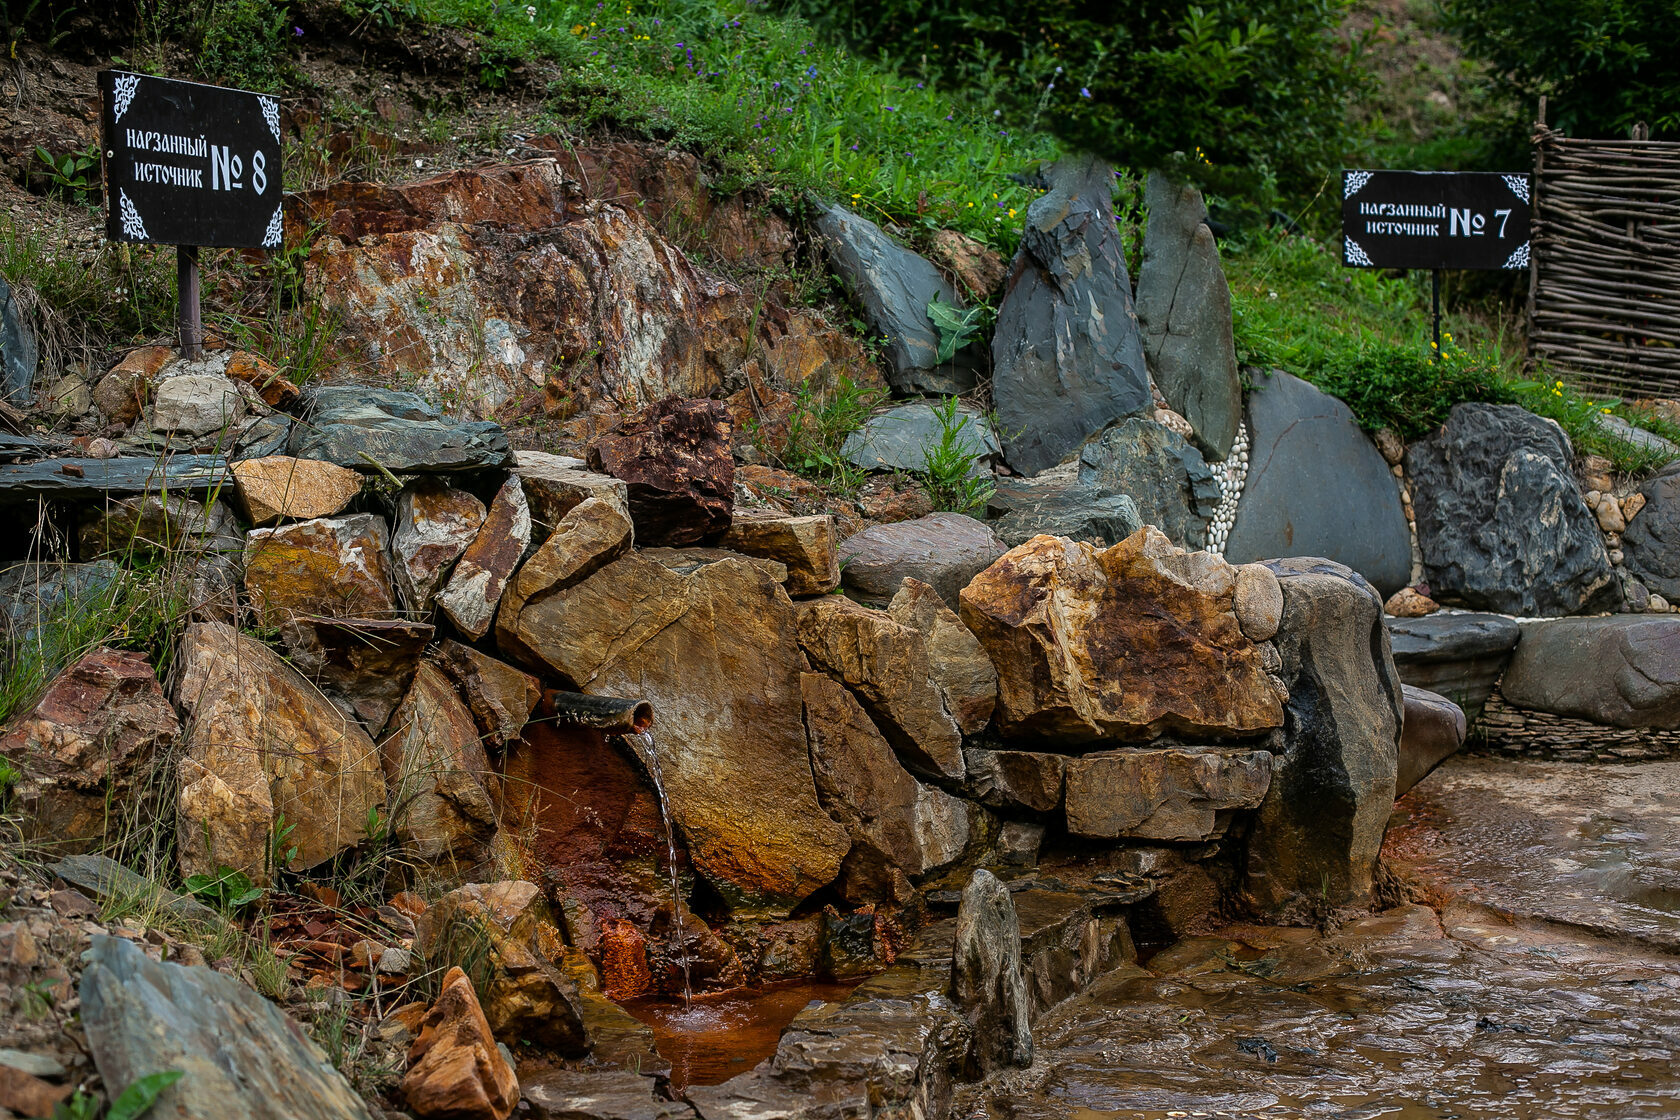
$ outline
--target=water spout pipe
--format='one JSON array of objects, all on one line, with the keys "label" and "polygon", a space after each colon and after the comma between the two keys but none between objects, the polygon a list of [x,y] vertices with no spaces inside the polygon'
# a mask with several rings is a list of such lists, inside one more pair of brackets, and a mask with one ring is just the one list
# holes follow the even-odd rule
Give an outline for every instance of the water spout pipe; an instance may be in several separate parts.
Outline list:
[{"label": "water spout pipe", "polygon": [[654,721],[654,707],[646,700],[582,694],[547,688],[544,692],[544,704],[554,715],[557,723],[594,729],[611,734],[627,734],[645,732]]}]

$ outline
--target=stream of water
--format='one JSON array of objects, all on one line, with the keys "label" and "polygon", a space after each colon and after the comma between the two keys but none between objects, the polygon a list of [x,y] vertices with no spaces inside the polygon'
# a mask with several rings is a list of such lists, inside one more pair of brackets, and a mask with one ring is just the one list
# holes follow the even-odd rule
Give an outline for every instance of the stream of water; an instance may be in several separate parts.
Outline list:
[{"label": "stream of water", "polygon": [[651,732],[641,731],[636,733],[646,748],[649,761],[649,768],[659,806],[668,849],[668,865],[673,911],[672,944],[674,953],[683,973],[685,1006],[691,1005],[693,1000],[690,959],[684,938],[683,924],[674,830],[662,777],[657,747]]}]

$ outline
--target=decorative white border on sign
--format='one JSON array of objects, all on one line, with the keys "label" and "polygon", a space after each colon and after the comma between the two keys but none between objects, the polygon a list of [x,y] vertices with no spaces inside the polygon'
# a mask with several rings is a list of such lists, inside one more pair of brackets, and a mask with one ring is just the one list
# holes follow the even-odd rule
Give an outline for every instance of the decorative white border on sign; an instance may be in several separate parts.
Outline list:
[{"label": "decorative white border on sign", "polygon": [[139,75],[121,74],[115,78],[113,98],[114,119],[119,122],[130,106],[137,91],[140,80]]},{"label": "decorative white border on sign", "polygon": [[119,214],[122,227],[125,236],[138,240],[147,240],[147,235],[145,228],[136,208],[125,192],[119,189]]},{"label": "decorative white border on sign", "polygon": [[281,142],[278,101],[274,98],[259,95],[258,99],[265,120],[277,144]]},{"label": "decorative white border on sign", "polygon": [[1350,238],[1344,238],[1345,244],[1344,249],[1346,263],[1359,266],[1372,267],[1373,263],[1361,246]]},{"label": "decorative white border on sign", "polygon": [[1523,242],[1511,255],[1502,267],[1507,270],[1525,268],[1529,266],[1530,260],[1530,242]]},{"label": "decorative white border on sign", "polygon": [[1359,191],[1372,178],[1374,173],[1367,171],[1351,171],[1345,173],[1344,184],[1344,197],[1351,197]]},{"label": "decorative white border on sign", "polygon": [[281,246],[283,236],[283,206],[277,206],[267,227],[262,245],[266,248],[272,248]]},{"label": "decorative white border on sign", "polygon": [[1530,201],[1530,191],[1527,176],[1506,174],[1501,176],[1509,189],[1526,204]]}]

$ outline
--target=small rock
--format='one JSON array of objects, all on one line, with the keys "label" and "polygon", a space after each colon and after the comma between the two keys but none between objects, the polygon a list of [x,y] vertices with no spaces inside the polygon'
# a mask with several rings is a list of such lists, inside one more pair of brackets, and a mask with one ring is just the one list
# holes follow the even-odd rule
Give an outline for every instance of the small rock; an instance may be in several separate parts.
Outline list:
[{"label": "small rock", "polygon": [[141,347],[130,352],[100,380],[93,390],[93,402],[111,423],[126,426],[133,423],[141,414],[153,381],[164,366],[175,358],[175,351],[168,347]]},{"label": "small rock", "polygon": [[628,488],[628,505],[639,545],[680,547],[718,538],[728,529],[732,510],[734,463],[730,447],[734,428],[724,405],[717,401],[668,398],[627,419],[589,447],[590,467],[624,481]]},{"label": "small rock", "polygon": [[245,552],[245,581],[252,608],[263,625],[273,626],[298,615],[359,618],[389,618],[397,609],[388,550],[388,535],[384,519],[372,514],[359,514],[342,517],[314,519],[274,528],[254,529],[248,534]]},{"label": "small rock", "polygon": [[533,521],[533,540],[540,545],[575,507],[592,497],[600,498],[624,511],[628,511],[628,488],[624,482],[609,475],[586,470],[584,460],[532,451],[515,451],[513,471],[522,482]]},{"label": "small rock", "polygon": [[902,485],[892,478],[883,476],[870,479],[858,493],[858,506],[865,518],[880,524],[890,524],[918,519],[934,512],[932,502],[924,489],[917,485],[907,484]]},{"label": "small rock", "polygon": [[37,406],[40,412],[54,421],[68,421],[84,415],[92,406],[92,395],[86,383],[74,373],[66,373],[44,390]]},{"label": "small rock", "polygon": [[222,375],[183,375],[166,379],[156,386],[152,408],[152,430],[156,432],[200,436],[221,430],[246,416],[246,405],[235,383]]},{"label": "small rock", "polygon": [[1006,547],[984,523],[957,513],[935,513],[913,521],[879,525],[847,538],[838,548],[843,585],[860,600],[874,606],[886,606],[901,587],[903,579],[911,576],[933,587],[947,604],[954,607],[961,591],[978,574],[1004,554]]},{"label": "small rock", "polygon": [[276,367],[260,356],[246,351],[236,351],[229,358],[225,372],[229,378],[249,385],[266,406],[288,411],[296,406],[301,396],[299,387],[285,378]]},{"label": "small rock", "polygon": [[834,519],[831,515],[791,516],[736,510],[729,530],[720,543],[721,547],[748,555],[772,559],[787,565],[786,585],[790,595],[805,596],[827,593],[839,585],[841,575],[836,550]]},{"label": "small rock", "polygon": [[1031,1003],[1022,966],[1021,932],[1009,888],[984,869],[974,872],[959,903],[952,967],[951,995],[973,1027],[974,1057],[981,1070],[1032,1065],[1034,1046],[1030,1025]]},{"label": "small rock", "polygon": [[1671,608],[1669,603],[1662,595],[1651,593],[1648,603],[1648,610],[1655,613],[1667,613]]},{"label": "small rock", "polygon": [[484,522],[487,510],[476,496],[431,477],[423,477],[406,484],[398,499],[396,524],[392,539],[395,580],[408,611],[424,614],[430,612],[435,595],[452,568],[477,535]]},{"label": "small rock", "polygon": [[1245,637],[1254,642],[1270,640],[1277,632],[1283,609],[1282,591],[1275,574],[1262,564],[1244,564],[1236,567],[1236,583],[1233,601],[1233,610]]},{"label": "small rock", "polygon": [[1460,749],[1465,739],[1467,724],[1464,712],[1450,700],[1433,692],[1403,684],[1404,714],[1396,780],[1396,798],[1402,796],[1442,762]]},{"label": "small rock", "polygon": [[324,461],[296,459],[284,455],[238,461],[232,464],[237,493],[253,526],[268,525],[284,518],[303,519],[332,516],[342,511],[361,490],[364,476],[354,471]]},{"label": "small rock", "polygon": [[0,1049],[0,1065],[38,1078],[55,1079],[64,1077],[67,1071],[63,1064],[49,1055],[29,1053],[14,1049]]},{"label": "small rock", "polygon": [[401,1084],[401,1095],[413,1113],[422,1120],[507,1120],[519,1102],[519,1087],[513,1071],[500,1054],[468,977],[459,967],[452,967],[444,978],[440,995],[427,1011],[408,1056],[410,1067]]},{"label": "small rock", "polygon": [[1401,437],[1391,428],[1385,427],[1374,433],[1373,439],[1384,460],[1392,466],[1402,465],[1405,448]]},{"label": "small rock", "polygon": [[1408,618],[1424,617],[1441,609],[1439,604],[1429,597],[1413,587],[1406,587],[1398,591],[1388,599],[1384,606],[1385,613],[1393,617]]},{"label": "small rock", "polygon": [[1025,810],[1032,813],[1050,813],[1062,806],[1067,758],[1060,754],[1008,750],[989,750],[970,748],[965,750],[968,788],[984,805],[1000,809]]},{"label": "small rock", "polygon": [[75,1087],[71,1085],[54,1085],[12,1065],[0,1062],[0,1108],[24,1117],[46,1117],[55,1115],[56,1106],[70,1096]]},{"label": "small rock", "polygon": [[422,653],[436,632],[431,624],[400,619],[338,619],[304,617],[287,619],[281,626],[281,637],[293,666],[357,717],[371,734],[378,735],[406,693],[418,667]]},{"label": "small rock", "polygon": [[1623,533],[1627,527],[1619,503],[1612,497],[1607,495],[1602,497],[1593,508],[1599,526],[1605,533]]},{"label": "small rock", "polygon": [[1119,837],[1138,840],[1203,841],[1214,833],[1218,811],[1259,806],[1272,780],[1272,754],[1262,750],[1223,750],[1200,748],[1106,750],[1068,760],[1065,810],[1071,835],[1105,839]]},{"label": "small rock", "polygon": [[515,476],[507,480],[496,495],[480,529],[455,566],[445,589],[435,597],[438,605],[461,632],[476,640],[489,632],[506,584],[531,542],[531,518],[519,478]]},{"label": "small rock", "polygon": [[1636,492],[1621,498],[1621,507],[1623,515],[1625,521],[1629,521],[1645,507],[1647,499],[1644,493]]}]

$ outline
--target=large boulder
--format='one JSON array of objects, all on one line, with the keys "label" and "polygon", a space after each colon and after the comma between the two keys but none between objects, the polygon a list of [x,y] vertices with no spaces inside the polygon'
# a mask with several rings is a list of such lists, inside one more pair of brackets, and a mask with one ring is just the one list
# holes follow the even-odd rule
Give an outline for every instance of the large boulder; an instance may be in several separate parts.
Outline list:
[{"label": "large boulder", "polygon": [[647,699],[658,713],[652,742],[637,751],[649,773],[658,767],[672,817],[685,839],[696,867],[736,911],[782,913],[834,878],[851,841],[818,803],[805,736],[795,608],[783,588],[752,562],[726,553],[680,572],[633,552],[574,585],[526,604],[517,623],[516,637],[569,685],[586,693]]},{"label": "large boulder", "polygon": [[1191,424],[1198,445],[1214,460],[1223,460],[1230,452],[1242,419],[1242,390],[1234,348],[1231,299],[1201,193],[1192,185],[1176,182],[1161,172],[1149,173],[1144,197],[1148,218],[1137,285],[1136,309],[1145,351],[1156,384],[1168,404]]},{"label": "large boulder", "polygon": [[983,522],[959,513],[939,512],[913,520],[873,526],[845,539],[838,548],[842,584],[851,595],[872,606],[886,606],[898,591],[905,577],[912,577],[933,587],[948,604],[955,606],[961,589],[1005,552],[1005,546]]},{"label": "large boulder", "polygon": [[405,847],[407,854],[454,881],[470,879],[486,869],[490,841],[497,829],[496,808],[487,789],[492,771],[471,713],[445,674],[430,663],[420,665],[408,693],[391,717],[379,749],[388,793],[390,837]]},{"label": "large boulder", "polygon": [[920,631],[893,619],[889,613],[872,610],[836,595],[798,603],[798,641],[814,668],[832,675],[852,689],[905,762],[914,770],[930,776],[959,779],[962,775],[961,733],[933,679],[927,642]]},{"label": "large boulder", "polygon": [[[926,472],[930,456],[940,450],[945,434],[943,408],[927,401],[913,401],[897,405],[872,416],[846,438],[841,450],[847,461],[866,470],[915,472]],[[959,406],[952,421],[952,446],[974,459],[974,475],[985,474],[985,464],[1002,453],[990,421],[973,407]]]},{"label": "large boulder", "polygon": [[318,615],[330,618],[390,618],[397,610],[388,545],[388,532],[384,519],[370,513],[315,519],[273,528],[254,529],[248,534],[245,550],[245,586],[253,611],[262,625],[274,626],[297,616]]},{"label": "large boulder", "polygon": [[1383,832],[1393,804],[1403,712],[1402,691],[1390,653],[1380,597],[1369,583],[1347,567],[1313,557],[1269,561],[1283,589],[1284,609],[1277,644],[1289,693],[1280,751],[1275,759],[1271,785],[1257,813],[1249,844],[1246,891],[1262,908],[1289,912],[1362,903],[1369,898]]},{"label": "large boulder", "polygon": [[511,458],[505,431],[493,422],[454,422],[414,393],[341,383],[307,389],[301,403],[306,422],[293,427],[288,452],[298,458],[323,460],[368,473],[382,469],[394,473],[430,472],[444,473],[508,467]]},{"label": "large boulder", "polygon": [[488,634],[508,581],[524,555],[531,538],[531,519],[519,477],[510,477],[498,491],[476,535],[456,563],[443,590],[436,595],[437,604],[460,632],[475,640]]},{"label": "large boulder", "polygon": [[1500,678],[1522,633],[1520,625],[1504,615],[1464,612],[1439,612],[1421,618],[1388,619],[1393,659],[1402,682],[1440,694],[1459,706],[1471,721],[1479,715]]},{"label": "large boulder", "polygon": [[424,615],[430,612],[436,592],[443,587],[453,566],[477,536],[487,512],[482,502],[469,492],[451,487],[435,477],[423,476],[406,484],[398,496],[396,521],[392,537],[393,566],[396,583],[407,610]]},{"label": "large boulder", "polygon": [[952,958],[951,996],[973,1028],[973,1060],[981,1073],[1009,1066],[1029,1066],[1033,1062],[1034,1044],[1030,1023],[1032,1007],[1022,963],[1022,941],[1020,925],[1009,888],[983,868],[974,872],[960,899]]},{"label": "large boulder", "polygon": [[1575,484],[1573,449],[1561,428],[1514,405],[1463,403],[1454,406],[1443,428],[1407,448],[1406,461],[1426,582],[1436,600],[1527,617],[1564,615],[1614,606],[1619,595],[1601,530]]},{"label": "large boulder", "polygon": [[1258,377],[1248,400],[1249,468],[1223,554],[1234,563],[1301,555],[1326,557],[1359,572],[1388,596],[1407,583],[1411,573],[1411,538],[1397,483],[1372,440],[1363,433],[1346,405],[1302,380],[1279,370]]},{"label": "large boulder", "polygon": [[25,838],[51,841],[56,852],[78,852],[117,836],[125,816],[149,804],[145,781],[155,757],[175,744],[181,726],[145,656],[101,646],[82,656],[56,677],[32,708],[14,720],[0,735],[0,753],[20,774],[13,792]]},{"label": "large boulder", "polygon": [[964,735],[975,735],[988,724],[996,703],[998,678],[995,668],[977,639],[931,586],[907,576],[888,607],[889,617],[921,634],[928,653],[929,673],[945,701],[945,707]]},{"label": "large boulder", "polygon": [[997,519],[990,525],[1006,546],[1013,548],[1040,534],[1087,542],[1103,549],[1118,543],[1143,526],[1144,520],[1136,502],[1129,495],[1110,492],[1080,479],[1078,462],[1072,462],[1049,469],[1032,478],[999,478],[988,506],[988,515]]},{"label": "large boulder", "polygon": [[958,362],[939,362],[940,334],[928,314],[928,306],[936,298],[947,305],[962,306],[962,298],[929,261],[895,243],[875,223],[842,208],[830,205],[817,216],[816,227],[830,262],[861,307],[872,336],[884,338],[891,386],[900,393],[962,394],[974,388],[974,362],[963,354]]},{"label": "large boulder", "polygon": [[590,467],[624,481],[628,488],[628,505],[639,545],[683,547],[718,538],[730,527],[733,500],[732,420],[721,402],[668,398],[621,422],[613,431],[589,446]]},{"label": "large boulder", "polygon": [[1680,616],[1609,616],[1524,624],[1521,638],[1499,685],[1503,699],[1519,707],[1626,728],[1680,729]]},{"label": "large boulder", "polygon": [[425,649],[436,633],[433,625],[401,619],[339,619],[304,617],[287,620],[281,627],[281,637],[292,665],[364,724],[371,734],[378,734],[408,690]]},{"label": "large boulder", "polygon": [[1672,604],[1680,602],[1680,464],[1672,464],[1656,476],[1646,481],[1638,491],[1645,502],[1628,522],[1622,540],[1626,568],[1651,590],[1660,594]]},{"label": "large boulder", "polygon": [[1395,794],[1397,798],[1405,794],[1443,761],[1462,747],[1468,729],[1464,712],[1450,700],[1436,693],[1403,684],[1403,727],[1398,752]]},{"label": "large boulder", "polygon": [[182,1076],[162,1092],[148,1115],[193,1120],[238,1116],[258,1120],[372,1120],[368,1108],[304,1027],[238,979],[204,967],[189,967],[150,960],[138,941],[96,935],[79,985],[81,1026],[103,1082],[113,1094],[160,1070],[179,1070]]},{"label": "large boulder", "polygon": [[1150,749],[1127,748],[1093,753],[1067,761],[1065,807],[1068,831],[1074,836],[1169,841],[1201,841],[1214,834],[1221,812],[1259,806],[1271,782],[1273,758],[1266,750],[1175,747]]},{"label": "large boulder", "polygon": [[1156,527],[1175,543],[1196,550],[1207,544],[1207,526],[1220,502],[1220,487],[1200,454],[1185,438],[1153,420],[1133,417],[1109,429],[1083,447],[1079,459],[1079,482],[1104,494],[1123,494],[1133,499],[1143,523]]},{"label": "large boulder", "polygon": [[184,756],[180,763],[176,821],[177,849],[184,874],[215,873],[221,865],[243,870],[256,882],[267,882],[271,838],[283,815],[290,870],[314,868],[363,840],[367,824],[384,805],[386,792],[377,749],[368,734],[268,647],[224,624],[211,622],[189,625],[180,642],[172,698],[185,715]]},{"label": "large boulder", "polygon": [[1266,673],[1260,646],[1245,636],[1235,610],[1237,572],[1215,555],[1179,551],[1159,531],[1147,526],[1120,544],[1101,552],[1086,544],[1040,536],[1013,550],[977,578],[962,593],[961,617],[986,649],[999,673],[999,700],[995,718],[1005,736],[1035,736],[1070,746],[1104,739],[1147,740],[1163,733],[1224,736],[1256,734],[1282,724],[1281,684]]},{"label": "large boulder", "polygon": [[1067,158],[1045,170],[1049,190],[1028,206],[1021,244],[1011,268],[993,337],[993,394],[1009,463],[1022,474],[1035,474],[1058,463],[1090,436],[1118,418],[1144,412],[1153,403],[1120,235],[1111,207],[1112,169],[1098,158],[1084,156]]}]

